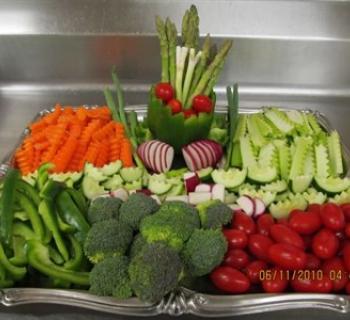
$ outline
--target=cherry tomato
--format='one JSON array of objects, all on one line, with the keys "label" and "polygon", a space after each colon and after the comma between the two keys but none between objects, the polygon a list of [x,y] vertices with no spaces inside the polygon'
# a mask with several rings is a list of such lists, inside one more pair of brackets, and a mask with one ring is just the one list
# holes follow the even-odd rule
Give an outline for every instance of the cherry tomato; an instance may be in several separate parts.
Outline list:
[{"label": "cherry tomato", "polygon": [[332,281],[326,276],[321,277],[323,278],[317,279],[317,277],[312,278],[300,276],[301,277],[296,277],[290,281],[291,287],[292,287],[294,291],[298,292],[319,293],[328,293],[332,291],[333,287]]},{"label": "cherry tomato", "polygon": [[310,204],[308,207],[308,211],[316,212],[316,213],[320,214],[320,213],[322,206],[323,205],[317,204]]},{"label": "cherry tomato", "polygon": [[306,261],[305,270],[318,270],[320,267],[321,266],[321,262],[319,258],[312,254],[307,253],[306,256]]},{"label": "cherry tomato", "polygon": [[311,211],[305,212],[298,210],[294,210],[294,214],[290,217],[289,221],[289,225],[292,229],[300,234],[304,235],[308,235],[312,234],[320,229],[321,225],[321,219],[319,215],[316,211]]},{"label": "cherry tomato", "polygon": [[332,280],[333,284],[333,290],[337,292],[338,291],[342,290],[346,285],[348,281],[348,279],[346,269],[344,264],[341,258],[339,257],[335,257],[325,261],[324,262],[322,266],[322,269],[325,275],[326,275]]},{"label": "cherry tomato", "polygon": [[259,234],[254,234],[249,236],[248,245],[250,251],[254,256],[260,260],[266,261],[267,262],[269,261],[268,250],[273,244],[273,242],[269,237]]},{"label": "cherry tomato", "polygon": [[318,257],[322,259],[327,259],[331,258],[335,256],[339,247],[339,241],[335,234],[331,231],[327,229],[321,229],[314,237],[312,243],[312,250],[314,254]]},{"label": "cherry tomato", "polygon": [[249,279],[251,283],[256,284],[260,283],[260,272],[261,270],[265,270],[267,269],[267,265],[264,261],[260,260],[256,260],[251,262],[250,262],[245,269],[245,273]]},{"label": "cherry tomato", "polygon": [[247,246],[248,242],[248,237],[246,233],[241,230],[235,229],[224,229],[223,232],[226,239],[227,240],[229,249],[243,249]]},{"label": "cherry tomato", "polygon": [[323,206],[320,214],[323,225],[328,228],[335,231],[339,231],[343,229],[345,226],[345,218],[343,213],[341,209],[338,205],[332,203],[328,203],[324,205]]},{"label": "cherry tomato", "polygon": [[228,266],[220,266],[213,271],[210,275],[211,280],[216,287],[221,290],[228,293],[243,293],[249,290],[250,286],[250,282],[247,276],[242,273],[236,269],[232,268]]},{"label": "cherry tomato", "polygon": [[342,210],[345,217],[346,221],[350,222],[350,205],[349,203],[347,204],[343,204],[340,206]]},{"label": "cherry tomato", "polygon": [[279,224],[274,224],[274,225],[270,227],[270,234],[272,239],[279,243],[285,243],[290,244],[303,249],[305,245],[304,244],[303,240],[300,235],[293,230],[289,227],[285,225]]},{"label": "cherry tomato", "polygon": [[279,243],[271,246],[268,250],[268,256],[270,260],[276,265],[281,268],[291,270],[297,270],[302,269],[305,267],[307,259],[306,255],[303,250],[294,246],[290,244],[283,243]]},{"label": "cherry tomato", "polygon": [[284,275],[284,271],[280,269],[276,268],[272,268],[274,269],[271,269],[271,277],[272,278],[268,277],[262,281],[262,285],[263,289],[266,293],[280,293],[285,291],[288,285],[288,281],[286,276]]},{"label": "cherry tomato", "polygon": [[310,249],[312,247],[312,243],[313,237],[312,235],[305,235],[302,237],[305,245],[305,249]]},{"label": "cherry tomato", "polygon": [[192,104],[192,108],[198,113],[203,112],[209,113],[212,111],[213,107],[213,103],[211,99],[208,96],[204,95],[196,95],[198,96],[194,97]]},{"label": "cherry tomato", "polygon": [[223,262],[224,264],[233,268],[240,269],[244,268],[248,265],[249,261],[249,257],[247,253],[244,250],[240,249],[232,249],[227,252]]},{"label": "cherry tomato", "polygon": [[270,228],[275,222],[274,223],[274,219],[270,214],[266,213],[268,214],[264,214],[258,217],[256,224],[257,226],[257,232],[264,235],[268,236],[269,234]]},{"label": "cherry tomato", "polygon": [[186,119],[192,116],[196,116],[196,112],[192,109],[188,109],[183,111],[185,119]]},{"label": "cherry tomato", "polygon": [[175,114],[181,112],[182,108],[182,105],[180,101],[176,99],[173,99],[169,101],[167,105],[171,108],[172,114]]},{"label": "cherry tomato", "polygon": [[281,218],[277,220],[277,223],[280,224],[288,226],[288,219],[286,218]]},{"label": "cherry tomato", "polygon": [[155,91],[156,97],[166,102],[170,101],[174,96],[174,90],[170,83],[158,83],[155,88]]},{"label": "cherry tomato", "polygon": [[254,234],[256,230],[256,228],[254,220],[249,216],[243,212],[241,211],[236,211],[233,216],[232,223],[232,228],[240,230],[244,232],[248,235]]},{"label": "cherry tomato", "polygon": [[344,264],[346,268],[347,271],[350,272],[350,242],[345,242],[344,246],[342,251]]},{"label": "cherry tomato", "polygon": [[347,238],[350,238],[350,223],[347,223],[345,227],[345,230],[344,231]]},{"label": "cherry tomato", "polygon": [[350,295],[350,280],[346,285],[345,290],[348,295]]}]

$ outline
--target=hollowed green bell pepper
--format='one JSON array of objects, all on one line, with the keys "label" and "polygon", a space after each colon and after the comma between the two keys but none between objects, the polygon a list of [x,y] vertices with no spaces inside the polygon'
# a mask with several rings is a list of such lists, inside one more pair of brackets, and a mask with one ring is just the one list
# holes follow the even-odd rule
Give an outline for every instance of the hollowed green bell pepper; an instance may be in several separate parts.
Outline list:
[{"label": "hollowed green bell pepper", "polygon": [[[201,113],[197,116],[192,116],[186,119],[184,117],[182,112],[173,115],[170,108],[164,105],[163,101],[157,98],[154,93],[154,88],[152,88],[150,92],[150,97],[147,114],[148,124],[151,131],[155,139],[157,139],[167,143],[174,147],[176,153],[180,153],[182,147],[194,141],[207,138],[213,119],[213,111],[210,113]],[[215,105],[215,94],[212,93],[211,97]]]}]

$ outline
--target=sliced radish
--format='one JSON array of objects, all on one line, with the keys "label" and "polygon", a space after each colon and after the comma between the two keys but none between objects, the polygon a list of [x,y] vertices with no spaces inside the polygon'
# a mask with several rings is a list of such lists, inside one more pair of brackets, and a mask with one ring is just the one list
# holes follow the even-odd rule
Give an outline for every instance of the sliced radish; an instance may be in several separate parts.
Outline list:
[{"label": "sliced radish", "polygon": [[142,160],[145,166],[147,167],[149,166],[147,162],[146,162],[144,150],[146,145],[146,142],[143,143],[138,147],[137,152],[138,155]]},{"label": "sliced radish", "polygon": [[181,195],[177,196],[167,196],[165,201],[181,201],[187,203],[188,203],[189,200],[187,195]]},{"label": "sliced radish", "polygon": [[193,146],[189,145],[187,147],[187,151],[192,157],[195,167],[194,166],[194,171],[196,171],[200,169],[204,166],[203,155],[201,155],[201,153],[196,150]]},{"label": "sliced radish", "polygon": [[204,141],[209,145],[210,145],[215,154],[216,162],[217,162],[222,158],[223,154],[223,150],[221,144],[218,143],[214,141],[208,139]]},{"label": "sliced radish", "polygon": [[210,192],[190,192],[188,196],[190,205],[191,204],[196,205],[203,202],[208,201],[212,199],[212,193]]},{"label": "sliced radish", "polygon": [[195,189],[195,192],[209,192],[213,191],[210,189],[212,189],[211,185],[207,184],[200,183],[202,184],[197,185]]},{"label": "sliced radish", "polygon": [[259,198],[254,198],[255,206],[254,217],[257,217],[261,215],[265,212],[266,208],[266,207],[263,201]]},{"label": "sliced radish", "polygon": [[191,153],[189,152],[188,151],[186,147],[185,146],[182,150],[183,156],[187,166],[188,167],[190,171],[197,171],[196,169],[196,165],[193,157]]},{"label": "sliced radish", "polygon": [[175,155],[174,148],[172,146],[168,145],[167,146],[167,147],[164,159],[165,161],[165,167],[164,172],[166,172],[170,170],[172,165],[173,160]]},{"label": "sliced radish", "polygon": [[202,142],[204,141],[196,141],[198,142],[194,142],[193,145],[197,146],[206,157],[208,165],[206,166],[209,167],[216,163],[215,158],[215,154],[210,146],[209,148],[208,145],[204,143]]},{"label": "sliced radish", "polygon": [[155,141],[154,143],[149,146],[149,150],[147,151],[149,154],[150,162],[150,166],[153,171],[158,172],[156,164],[156,159],[159,158],[159,157],[156,152],[157,149],[160,145],[158,141]]},{"label": "sliced radish", "polygon": [[239,197],[236,202],[240,207],[247,215],[251,216],[254,214],[255,210],[255,201],[250,197],[245,195],[240,197]]},{"label": "sliced radish", "polygon": [[155,149],[154,154],[154,160],[155,170],[157,173],[161,173],[162,171],[162,159],[163,155],[162,154],[164,147],[166,147],[166,145],[162,143],[158,143]]},{"label": "sliced radish", "polygon": [[126,201],[128,199],[129,195],[127,191],[123,188],[120,188],[110,192],[110,196],[121,199],[122,201]]},{"label": "sliced radish", "polygon": [[195,172],[188,172],[184,174],[184,180],[185,186],[187,193],[192,192],[194,192],[197,186],[198,185],[200,184],[200,180],[198,176]]},{"label": "sliced radish", "polygon": [[166,164],[166,153],[168,146],[167,144],[163,143],[162,144],[160,151],[160,160],[159,167],[160,171],[158,172],[165,172]]},{"label": "sliced radish", "polygon": [[196,154],[197,152],[199,159],[200,157],[200,164],[201,168],[207,167],[211,165],[210,164],[208,157],[207,159],[207,153],[204,151],[194,143],[193,143],[187,147],[193,149]]},{"label": "sliced radish", "polygon": [[221,201],[224,202],[225,198],[225,188],[223,184],[214,184],[213,188],[212,189],[212,199],[216,199]]}]

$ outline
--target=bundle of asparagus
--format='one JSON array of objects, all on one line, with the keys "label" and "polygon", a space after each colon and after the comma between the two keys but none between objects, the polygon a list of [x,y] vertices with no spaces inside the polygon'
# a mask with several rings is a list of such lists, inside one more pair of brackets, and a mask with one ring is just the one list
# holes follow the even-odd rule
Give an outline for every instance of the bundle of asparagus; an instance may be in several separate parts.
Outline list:
[{"label": "bundle of asparagus", "polygon": [[164,21],[158,15],[156,18],[156,24],[158,35],[160,42],[162,66],[161,79],[161,83],[169,83],[175,89],[176,99],[181,102],[183,109],[187,109],[191,108],[193,100],[197,95],[209,95],[217,81],[224,64],[225,60],[232,45],[232,40],[225,40],[216,54],[213,54],[215,46],[211,42],[209,34],[206,37],[203,43],[202,50],[199,50],[199,18],[196,6],[192,5],[186,12],[182,21],[182,45],[177,45],[177,30],[175,24],[168,18]]}]

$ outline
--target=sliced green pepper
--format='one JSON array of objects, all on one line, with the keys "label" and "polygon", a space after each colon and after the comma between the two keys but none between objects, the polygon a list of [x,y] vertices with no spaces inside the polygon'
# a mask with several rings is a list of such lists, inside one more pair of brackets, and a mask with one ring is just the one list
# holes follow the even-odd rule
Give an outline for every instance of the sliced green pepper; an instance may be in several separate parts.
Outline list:
[{"label": "sliced green pepper", "polygon": [[21,179],[19,179],[17,183],[17,190],[18,190],[26,195],[34,202],[36,206],[38,206],[40,202],[40,198],[39,194],[35,188],[31,185],[25,181]]},{"label": "sliced green pepper", "polygon": [[12,276],[15,280],[19,280],[23,278],[25,276],[26,272],[27,271],[25,267],[18,267],[11,263],[7,257],[4,251],[4,249],[1,243],[0,244],[0,263]]},{"label": "sliced green pepper", "polygon": [[26,195],[19,193],[17,198],[22,208],[27,214],[31,223],[32,227],[34,231],[39,237],[40,239],[44,239],[45,237],[45,229],[39,214],[36,206],[35,205]]},{"label": "sliced green pepper", "polygon": [[56,214],[54,205],[52,200],[49,200],[45,199],[40,202],[39,208],[39,212],[47,228],[51,231],[52,235],[53,238],[60,253],[66,262],[69,258],[69,253],[59,229],[59,227]]},{"label": "sliced green pepper", "polygon": [[44,199],[52,200],[63,190],[65,186],[63,183],[48,179],[45,183],[43,187],[40,192],[40,197]]},{"label": "sliced green pepper", "polygon": [[[209,133],[213,118],[213,112],[209,113],[201,113],[197,116],[192,116],[186,119],[184,117],[183,113],[172,114],[171,109],[163,104],[162,100],[155,97],[154,88],[152,88],[150,94],[150,98],[147,115],[149,127],[152,133],[155,138],[167,143],[174,147],[176,153],[180,153],[182,147],[194,141],[207,138]],[[213,93],[213,101],[215,101],[215,96]]]},{"label": "sliced green pepper", "polygon": [[85,197],[81,191],[71,188],[67,188],[66,190],[69,194],[81,212],[85,215],[86,215],[88,208],[88,204]]},{"label": "sliced green pepper", "polygon": [[0,200],[0,235],[1,239],[6,243],[4,244],[10,245],[12,238],[12,229],[14,217],[14,209],[15,197],[17,185],[20,175],[19,170],[11,168],[7,171],[4,182],[2,194]]},{"label": "sliced green pepper", "polygon": [[77,231],[75,235],[77,239],[82,243],[85,239],[90,227],[84,216],[80,211],[72,199],[70,195],[66,191],[62,191],[57,197],[56,202],[57,207],[64,221],[69,224],[76,228]]},{"label": "sliced green pepper", "polygon": [[24,266],[27,264],[26,247],[26,241],[23,237],[17,236],[13,236],[12,246],[13,248],[14,253],[14,257],[10,258],[9,261],[13,264],[17,266]]},{"label": "sliced green pepper", "polygon": [[15,222],[13,225],[13,235],[22,237],[26,240],[28,240],[35,239],[40,240],[39,236],[26,224],[21,222]]},{"label": "sliced green pepper", "polygon": [[77,230],[74,227],[68,224],[63,221],[59,214],[57,214],[58,225],[60,230],[64,233],[73,233]]},{"label": "sliced green pepper", "polygon": [[55,264],[59,265],[63,265],[65,261],[60,253],[54,248],[52,246],[48,246],[49,251],[49,255],[51,259],[52,259]]},{"label": "sliced green pepper", "polygon": [[38,177],[37,181],[39,190],[41,190],[44,186],[48,179],[49,175],[48,171],[54,168],[54,164],[52,163],[43,163],[38,169]]},{"label": "sliced green pepper", "polygon": [[0,264],[0,288],[6,288],[13,287],[14,283],[15,282],[11,279],[9,279],[9,278],[4,267]]},{"label": "sliced green pepper", "polygon": [[29,220],[28,213],[27,215],[26,211],[22,210],[20,211],[18,211],[14,212],[14,219],[16,219],[22,221],[22,222],[27,221]]},{"label": "sliced green pepper", "polygon": [[64,264],[64,267],[69,270],[79,270],[82,264],[83,258],[84,260],[84,255],[83,250],[81,245],[72,235],[68,235],[69,238],[71,243],[72,251],[72,259],[71,259]]},{"label": "sliced green pepper", "polygon": [[49,249],[39,241],[35,240],[30,240],[27,242],[28,248],[28,261],[31,266],[47,276],[62,280],[67,281],[74,284],[81,285],[89,285],[89,272],[80,272],[69,270],[63,267],[59,266],[55,264],[50,260]]}]

